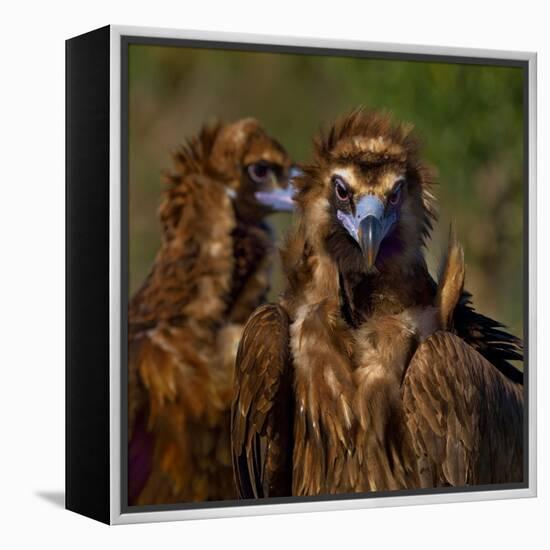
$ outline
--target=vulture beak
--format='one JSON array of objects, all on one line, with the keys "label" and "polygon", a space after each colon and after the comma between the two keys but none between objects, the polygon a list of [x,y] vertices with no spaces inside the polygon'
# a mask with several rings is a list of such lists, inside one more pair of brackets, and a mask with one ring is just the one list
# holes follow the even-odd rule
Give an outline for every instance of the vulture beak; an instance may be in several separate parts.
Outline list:
[{"label": "vulture beak", "polygon": [[357,202],[355,214],[347,213],[337,210],[337,216],[341,223],[351,236],[358,244],[366,260],[369,269],[375,265],[380,245],[397,219],[395,212],[391,212],[386,214],[384,205],[380,199],[373,195],[366,195]]},{"label": "vulture beak", "polygon": [[295,189],[293,185],[293,179],[302,174],[301,170],[294,166],[292,166],[289,171],[288,179],[285,188],[281,188],[278,181],[274,181],[274,186],[272,190],[268,191],[259,191],[255,193],[256,200],[261,204],[268,207],[275,212],[292,212],[294,209],[293,197]]}]

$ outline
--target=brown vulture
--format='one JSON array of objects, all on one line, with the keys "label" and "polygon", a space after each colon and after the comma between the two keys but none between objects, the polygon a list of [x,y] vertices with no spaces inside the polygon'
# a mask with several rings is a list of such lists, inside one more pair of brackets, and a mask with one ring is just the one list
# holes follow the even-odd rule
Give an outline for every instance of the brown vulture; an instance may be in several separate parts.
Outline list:
[{"label": "brown vulture", "polygon": [[451,238],[438,283],[431,278],[423,252],[435,218],[435,200],[430,190],[434,176],[419,157],[419,147],[410,126],[393,123],[388,115],[357,111],[335,123],[328,133],[316,138],[314,160],[295,181],[296,223],[281,253],[288,284],[278,304],[260,306],[246,325],[237,354],[232,419],[232,453],[236,481],[241,498],[357,492],[515,482],[523,479],[523,374],[508,361],[522,359],[522,344],[497,322],[477,313],[470,304],[470,295],[463,291],[464,263],[461,246]]},{"label": "brown vulture", "polygon": [[288,184],[290,162],[285,150],[252,119],[244,119],[231,124],[206,127],[176,152],[174,156],[175,169],[168,175],[159,211],[162,230],[162,242],[149,275],[129,304],[128,502],[137,505],[235,498],[230,448],[230,411],[235,354],[244,324],[251,313],[265,300],[274,239],[264,218],[273,210],[291,210],[291,188]]}]

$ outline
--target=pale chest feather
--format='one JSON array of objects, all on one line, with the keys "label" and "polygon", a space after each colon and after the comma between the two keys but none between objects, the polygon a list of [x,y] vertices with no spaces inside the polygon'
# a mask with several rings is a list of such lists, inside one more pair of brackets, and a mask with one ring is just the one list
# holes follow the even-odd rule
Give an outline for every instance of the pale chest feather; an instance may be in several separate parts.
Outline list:
[{"label": "pale chest feather", "polygon": [[291,328],[291,346],[295,370],[296,411],[293,494],[310,494],[404,488],[417,475],[403,458],[408,446],[407,435],[400,427],[400,384],[404,370],[418,342],[437,330],[437,317],[433,308],[409,309],[396,315],[373,318],[355,330],[343,322],[334,304],[326,300],[318,304],[299,307]]}]

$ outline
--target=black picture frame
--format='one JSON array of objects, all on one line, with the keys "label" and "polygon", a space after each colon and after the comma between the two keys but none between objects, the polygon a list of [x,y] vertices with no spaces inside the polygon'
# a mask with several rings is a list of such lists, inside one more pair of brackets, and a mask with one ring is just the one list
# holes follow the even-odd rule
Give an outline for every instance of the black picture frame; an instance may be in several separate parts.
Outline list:
[{"label": "black picture frame", "polygon": [[[312,43],[302,39],[245,36],[107,26],[66,41],[66,435],[66,508],[106,523],[117,523],[322,509],[376,505],[395,505],[425,501],[436,502],[529,496],[536,494],[535,433],[535,410],[534,303],[536,292],[534,276],[535,181],[534,164],[536,54],[514,52],[486,52],[377,44]],[[482,486],[334,496],[276,498],[263,501],[236,501],[187,503],[175,505],[128,507],[127,502],[127,364],[128,248],[128,47],[133,44],[166,45],[182,47],[360,57],[371,59],[392,59],[520,67],[524,76],[524,265],[526,270],[524,281],[525,403],[524,483],[501,486]],[[112,273],[118,249],[118,287]],[[112,200],[119,196],[119,209]],[[117,364],[115,346],[120,350]]]}]

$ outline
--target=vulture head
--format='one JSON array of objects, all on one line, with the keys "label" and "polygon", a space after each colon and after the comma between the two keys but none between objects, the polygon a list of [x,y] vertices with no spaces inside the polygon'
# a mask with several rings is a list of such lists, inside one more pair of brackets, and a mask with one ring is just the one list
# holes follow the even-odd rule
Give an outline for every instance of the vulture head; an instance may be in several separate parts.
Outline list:
[{"label": "vulture head", "polygon": [[[164,194],[159,214],[165,230],[165,236],[168,240],[180,223],[181,205],[188,199],[181,184],[191,176],[197,189],[204,183],[204,195],[209,192],[208,186],[214,181],[225,187],[226,193],[233,205],[237,218],[246,223],[257,223],[274,211],[293,211],[293,188],[290,182],[293,172],[293,167],[286,151],[275,139],[268,135],[255,119],[248,118],[227,124],[217,124],[203,127],[199,133],[186,141],[174,154],[176,169],[173,173],[166,174],[166,180],[169,185]],[[200,200],[200,193],[193,200]]]},{"label": "vulture head", "polygon": [[238,216],[251,221],[265,216],[274,211],[289,211],[293,210],[292,195],[293,189],[289,183],[291,175],[291,161],[285,150],[275,139],[268,135],[255,119],[246,118],[220,128],[212,147],[211,158],[211,165],[219,174],[227,179],[228,192],[233,199]]},{"label": "vulture head", "polygon": [[263,217],[274,211],[291,211],[293,207],[292,198],[292,188],[290,184],[291,168],[291,161],[285,150],[275,139],[268,135],[255,119],[247,118],[219,128],[211,150],[210,165],[220,178],[225,179],[229,194],[233,199],[238,215],[247,218]]},{"label": "vulture head", "polygon": [[338,264],[341,272],[371,273],[380,271],[387,264],[393,262],[405,263],[417,256],[430,233],[435,216],[434,199],[430,191],[432,173],[418,158],[418,144],[409,125],[395,124],[384,114],[357,110],[335,123],[327,133],[321,133],[314,141],[314,158],[311,164],[303,167],[303,174],[294,181],[297,189],[295,201],[302,214],[302,223],[309,242],[329,253]]}]

